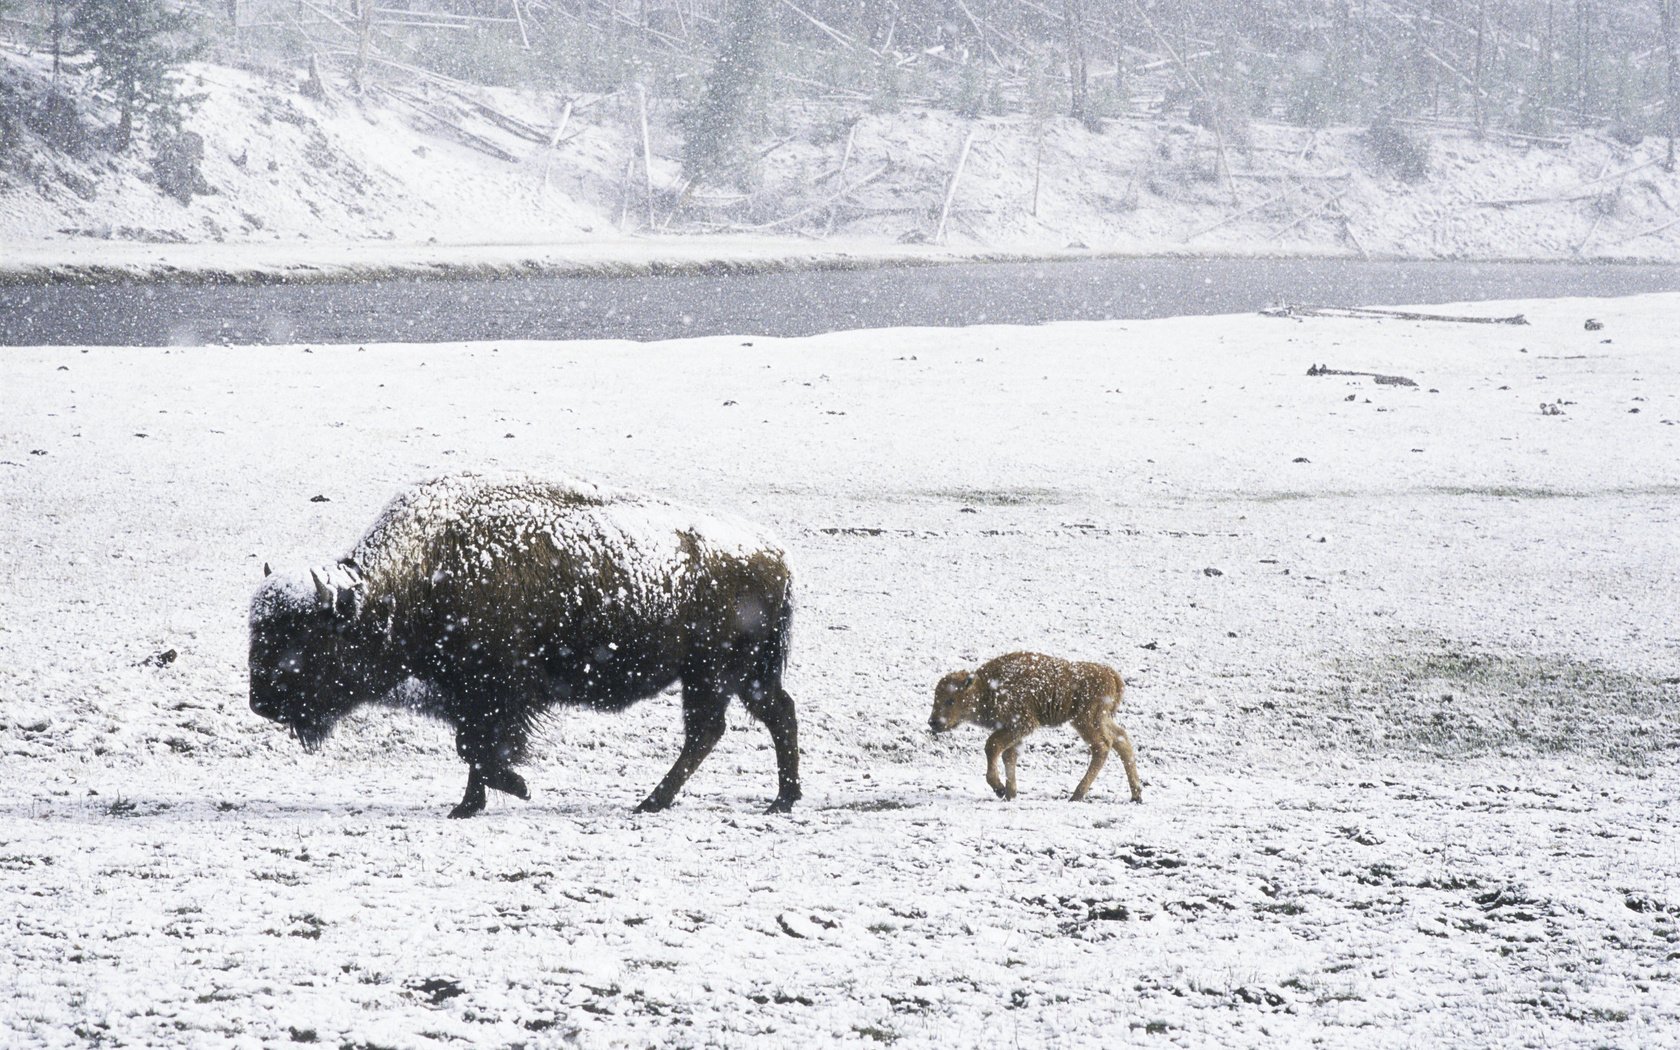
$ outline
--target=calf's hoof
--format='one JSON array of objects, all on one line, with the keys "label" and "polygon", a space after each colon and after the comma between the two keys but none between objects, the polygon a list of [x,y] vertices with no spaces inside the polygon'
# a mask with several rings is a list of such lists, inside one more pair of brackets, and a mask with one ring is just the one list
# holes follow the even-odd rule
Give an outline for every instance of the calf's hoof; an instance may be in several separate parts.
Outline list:
[{"label": "calf's hoof", "polygon": [[990,785],[997,797],[1001,799],[1007,799],[1011,797],[1006,788],[1001,785]]}]

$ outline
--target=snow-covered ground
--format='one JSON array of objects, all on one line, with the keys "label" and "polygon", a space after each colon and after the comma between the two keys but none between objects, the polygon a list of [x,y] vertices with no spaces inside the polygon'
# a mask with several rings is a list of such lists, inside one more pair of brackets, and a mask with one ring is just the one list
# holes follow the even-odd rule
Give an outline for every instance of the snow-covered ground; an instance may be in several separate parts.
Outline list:
[{"label": "snow-covered ground", "polygon": [[[359,97],[338,86],[325,101],[300,94],[301,74],[195,64],[187,86],[206,98],[188,125],[203,136],[205,193],[184,204],[158,189],[145,148],[78,159],[50,149],[29,126],[27,110],[49,82],[46,57],[0,50],[0,105],[10,105],[18,141],[0,169],[0,278],[107,278],[121,275],[322,278],[361,273],[616,272],[676,267],[845,265],[864,261],[1114,254],[1257,254],[1350,257],[1680,261],[1680,173],[1663,171],[1664,144],[1654,137],[1631,146],[1594,131],[1535,141],[1445,128],[1412,129],[1432,158],[1429,177],[1409,182],[1387,171],[1359,127],[1304,128],[1257,121],[1220,148],[1211,131],[1176,119],[1115,118],[1096,133],[1069,119],[975,118],[920,107],[887,114],[792,100],[777,107],[750,198],[725,188],[687,186],[678,163],[682,147],[673,104],[654,100],[648,157],[632,93],[602,96],[390,83]],[[93,127],[110,124],[109,110],[73,79],[64,81]]]},{"label": "snow-covered ground", "polygon": [[[1002,1045],[1673,1046],[1680,1041],[1680,856],[1675,583],[1680,565],[1680,296],[1477,305],[1479,315],[1527,314],[1532,326],[1245,317],[676,342],[187,349],[40,348],[0,354],[0,667],[0,1030],[7,1045],[815,1045]],[[371,710],[311,757],[245,707],[245,617],[263,565],[310,565],[346,550],[393,492],[416,478],[467,467],[583,476],[761,520],[790,547],[800,604],[789,683],[802,715],[806,799],[789,818],[761,815],[775,783],[768,733],[742,715],[669,813],[629,812],[674,757],[681,731],[674,695],[614,716],[561,713],[537,749],[529,804],[497,796],[478,820],[445,820],[465,777],[442,726]],[[1023,748],[1020,800],[998,802],[983,783],[980,729],[928,738],[930,689],[940,673],[1019,646],[1114,663],[1132,684],[1121,717],[1137,742],[1146,802],[1132,806],[1115,762],[1085,804],[1065,801],[1085,762],[1071,731],[1040,732]],[[1306,373],[1310,364],[1413,378],[1417,387]]]}]

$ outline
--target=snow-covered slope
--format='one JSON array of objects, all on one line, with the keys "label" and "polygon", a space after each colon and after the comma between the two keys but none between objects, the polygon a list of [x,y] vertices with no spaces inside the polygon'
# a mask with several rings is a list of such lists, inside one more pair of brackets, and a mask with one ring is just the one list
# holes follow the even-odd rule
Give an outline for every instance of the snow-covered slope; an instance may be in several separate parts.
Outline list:
[{"label": "snow-covered slope", "polygon": [[[1532,326],[1249,317],[624,344],[13,350],[0,365],[0,910],[6,917],[0,1027],[9,1045],[648,1045],[1097,1045],[1668,1045],[1680,1029],[1675,577],[1680,561],[1680,296],[1625,300],[1481,304],[1469,313],[1529,316]],[[676,755],[680,706],[670,695],[613,716],[561,713],[527,770],[534,801],[496,800],[480,820],[446,821],[464,772],[440,726],[370,711],[312,757],[245,708],[245,610],[264,563],[311,564],[346,550],[395,491],[419,477],[470,467],[589,478],[755,519],[781,534],[796,572],[799,609],[789,683],[802,715],[806,799],[788,819],[760,816],[775,781],[768,734],[742,714],[670,813],[628,812]],[[983,784],[980,730],[927,737],[931,686],[942,673],[1019,646],[1114,663],[1131,683],[1121,718],[1137,742],[1147,801],[1134,807],[1112,762],[1087,804],[1064,801],[1085,763],[1072,732],[1043,731],[1023,747],[1020,801],[999,803]],[[1411,378],[1416,387],[1306,372],[1310,364]]]},{"label": "snow-covered slope", "polygon": [[[1414,132],[1429,144],[1433,174],[1413,183],[1386,173],[1358,128],[1307,129],[1260,123],[1221,155],[1209,130],[1174,121],[1112,120],[1097,134],[1070,120],[964,119],[940,110],[861,115],[815,103],[786,103],[759,164],[759,186],[750,198],[682,181],[675,113],[668,102],[652,105],[651,163],[643,156],[638,110],[630,94],[601,97],[391,83],[359,97],[340,87],[324,101],[304,96],[298,74],[195,64],[189,86],[206,97],[190,127],[205,136],[204,179],[212,192],[182,204],[156,187],[143,151],[76,159],[47,149],[17,114],[22,147],[0,174],[0,273],[205,270],[237,274],[332,269],[602,269],[715,260],[795,263],[841,259],[1078,253],[1281,253],[1422,258],[1680,259],[1680,174],[1662,171],[1660,141],[1628,147],[1593,132],[1545,143],[1439,129]],[[19,107],[39,96],[47,77],[43,58],[0,52],[0,71]],[[947,191],[969,135],[973,137],[939,238]],[[107,119],[98,100],[82,94],[78,104],[97,121]]]}]

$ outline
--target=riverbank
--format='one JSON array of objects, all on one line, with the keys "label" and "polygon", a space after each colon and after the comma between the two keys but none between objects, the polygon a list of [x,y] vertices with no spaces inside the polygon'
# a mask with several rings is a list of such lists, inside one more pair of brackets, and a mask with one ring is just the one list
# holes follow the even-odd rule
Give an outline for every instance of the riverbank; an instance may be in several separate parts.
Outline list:
[{"label": "riverbank", "polygon": [[[18,349],[0,355],[0,536],[0,745],[11,795],[0,807],[0,907],[16,919],[0,953],[17,993],[0,1002],[0,1027],[16,1045],[177,1043],[431,1046],[528,1042],[945,1046],[1004,1038],[1028,1045],[1084,1045],[1097,1030],[1204,1046],[1641,1045],[1680,1028],[1676,967],[1679,652],[1670,598],[1680,538],[1680,296],[1501,302],[1436,312],[1527,316],[1528,326],[1250,316],[662,342]],[[615,716],[567,711],[547,725],[526,773],[534,800],[495,799],[481,819],[447,821],[464,775],[446,731],[400,711],[368,710],[312,757],[245,707],[246,605],[264,566],[316,565],[348,548],[391,494],[420,477],[464,468],[583,476],[757,519],[782,535],[797,577],[798,611],[788,682],[800,710],[806,798],[790,818],[761,816],[775,779],[767,734],[736,708],[724,739],[669,813],[628,812],[676,755],[681,704],[669,694]],[[983,783],[980,729],[928,738],[929,690],[940,674],[1018,646],[1114,663],[1130,685],[1121,717],[1137,743],[1146,801],[1132,806],[1113,762],[1083,805],[1064,800],[1086,761],[1073,733],[1046,729],[1023,746],[1018,801],[999,803]]]},{"label": "riverbank", "polygon": [[[1175,120],[1113,119],[1094,130],[1071,120],[958,116],[924,108],[883,115],[803,102],[780,114],[750,194],[694,191],[682,178],[676,112],[656,103],[645,150],[638,119],[621,98],[483,89],[473,100],[524,127],[565,133],[534,143],[461,101],[450,120],[471,139],[419,118],[385,94],[304,97],[295,74],[196,64],[189,84],[207,97],[189,127],[203,137],[202,191],[177,200],[160,189],[141,148],[121,155],[56,151],[18,115],[0,181],[0,281],[99,280],[291,281],[500,273],[582,274],[863,265],[948,260],[1187,255],[1459,260],[1680,261],[1680,175],[1662,170],[1663,144],[1652,137],[1629,145],[1593,131],[1548,139],[1475,135],[1449,126],[1409,130],[1430,159],[1427,173],[1402,178],[1360,127],[1305,128],[1259,121],[1225,151],[1207,129]],[[43,92],[49,75],[41,57],[0,52],[0,72],[17,100]],[[101,119],[101,103],[89,93],[76,98],[89,120]]]}]

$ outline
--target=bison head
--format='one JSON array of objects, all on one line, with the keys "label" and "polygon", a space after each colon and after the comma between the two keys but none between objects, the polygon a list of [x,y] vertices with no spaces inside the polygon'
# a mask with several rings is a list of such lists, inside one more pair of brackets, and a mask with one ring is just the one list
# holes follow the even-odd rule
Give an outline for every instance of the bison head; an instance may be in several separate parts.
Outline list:
[{"label": "bison head", "polygon": [[945,675],[935,687],[934,703],[929,725],[932,732],[937,733],[948,731],[969,720],[974,711],[973,673],[966,671],[957,671]]},{"label": "bison head", "polygon": [[275,575],[267,577],[252,602],[249,651],[250,705],[254,713],[288,726],[307,750],[314,750],[324,741],[338,721],[362,703],[379,698],[395,683],[378,672],[378,644],[367,626],[363,606],[366,585],[352,565],[344,564],[311,571],[306,579]]}]

